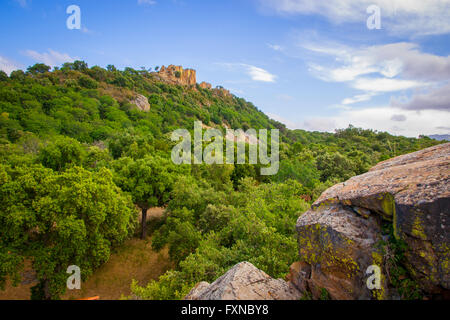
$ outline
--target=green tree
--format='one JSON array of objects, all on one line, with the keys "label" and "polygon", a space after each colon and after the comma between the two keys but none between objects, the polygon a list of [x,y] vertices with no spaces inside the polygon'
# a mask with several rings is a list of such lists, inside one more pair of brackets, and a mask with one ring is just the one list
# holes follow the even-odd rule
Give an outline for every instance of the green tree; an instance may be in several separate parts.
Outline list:
[{"label": "green tree", "polygon": [[171,160],[157,155],[153,156],[150,155],[142,159],[136,160],[126,157],[117,160],[113,165],[115,173],[115,180],[118,186],[131,194],[134,203],[141,208],[142,212],[141,231],[141,237],[143,240],[146,236],[146,224],[147,210],[152,207],[163,206],[169,202],[174,183],[180,175],[188,173],[188,167],[173,164]]},{"label": "green tree", "polygon": [[83,74],[78,80],[79,85],[85,88],[90,89],[96,89],[98,86],[98,82],[88,76],[84,76]]},{"label": "green tree", "polygon": [[42,63],[39,63],[29,67],[27,70],[29,73],[34,74],[40,74],[45,73],[50,71],[51,67],[46,65]]},{"label": "green tree", "polygon": [[106,67],[109,72],[113,72],[117,71],[116,67],[114,65],[108,64],[110,65],[106,65],[108,66]]},{"label": "green tree", "polygon": [[25,79],[25,72],[24,74],[23,70],[16,70],[11,72],[10,77],[13,80],[17,80],[15,81],[23,82]]},{"label": "green tree", "polygon": [[354,169],[356,167],[352,161],[344,155],[338,152],[332,153],[326,152],[316,158],[317,168],[321,173],[321,181],[325,181],[329,179],[337,179],[341,181],[346,180],[355,175]]},{"label": "green tree", "polygon": [[86,151],[83,147],[77,140],[67,137],[61,137],[53,139],[55,140],[46,146],[41,149],[39,156],[39,160],[45,167],[50,168],[57,171],[61,171],[75,165],[81,165],[86,155]]},{"label": "green tree", "polygon": [[8,81],[9,79],[8,75],[3,71],[0,70],[0,81]]},{"label": "green tree", "polygon": [[79,167],[75,167],[59,174],[41,166],[10,168],[0,164],[0,286],[4,286],[6,278],[10,277],[16,285],[20,280],[20,274],[25,260],[31,261],[33,269],[36,273],[39,284],[32,289],[32,297],[39,299],[56,299],[65,292],[68,266],[73,265],[80,267],[83,280],[97,268],[109,259],[111,249],[121,244],[133,232],[136,212],[130,199],[114,184],[111,172],[103,167],[96,174]]},{"label": "green tree", "polygon": [[73,62],[73,68],[74,70],[83,72],[87,70],[88,68],[88,64],[86,62],[78,60],[77,60]]}]

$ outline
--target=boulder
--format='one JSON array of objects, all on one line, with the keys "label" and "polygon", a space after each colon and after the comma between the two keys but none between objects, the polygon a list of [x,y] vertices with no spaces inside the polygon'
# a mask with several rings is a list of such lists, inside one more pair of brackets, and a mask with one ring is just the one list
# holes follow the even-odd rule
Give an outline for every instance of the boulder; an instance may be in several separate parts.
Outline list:
[{"label": "boulder", "polygon": [[196,285],[189,293],[184,299],[185,300],[199,300],[198,298],[202,292],[206,290],[210,285],[208,282],[203,281],[196,284]]},{"label": "boulder", "polygon": [[274,279],[248,262],[240,262],[211,284],[204,282],[197,284],[185,298],[187,300],[299,300],[302,296],[300,291],[293,285],[281,279]]},{"label": "boulder", "polygon": [[131,103],[137,106],[138,109],[142,111],[147,112],[150,110],[150,105],[147,98],[145,96],[138,94],[136,97]]},{"label": "boulder", "polygon": [[[307,212],[298,219],[297,226],[300,259],[303,264],[301,268],[295,266],[291,272],[291,280],[300,289],[307,287],[317,298],[319,290],[325,288],[333,299],[345,299],[392,298],[394,293],[389,292],[388,273],[384,268],[384,257],[379,245],[382,238],[381,227],[383,223],[392,223],[395,237],[406,242],[407,246],[405,250],[406,268],[423,291],[432,294],[444,294],[450,289],[449,245],[450,201],[450,143],[436,146],[381,162],[366,173],[334,186],[325,191]],[[369,291],[366,284],[366,270],[369,265],[378,265],[382,270],[382,289]]]}]

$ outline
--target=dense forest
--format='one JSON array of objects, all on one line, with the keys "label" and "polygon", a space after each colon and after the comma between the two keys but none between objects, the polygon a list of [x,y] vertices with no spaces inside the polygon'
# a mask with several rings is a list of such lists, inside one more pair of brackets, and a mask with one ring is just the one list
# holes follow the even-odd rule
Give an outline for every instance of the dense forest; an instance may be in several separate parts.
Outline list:
[{"label": "dense forest", "polygon": [[[109,64],[106,69],[96,66],[90,68],[81,60],[54,69],[42,64],[31,65],[26,72],[18,70],[8,75],[0,71],[0,291],[8,278],[18,285],[25,261],[30,261],[40,283],[31,290],[34,299],[58,299],[66,290],[67,266],[79,265],[84,280],[93,274],[127,238],[152,236],[152,249],[157,250],[167,247],[175,268],[144,287],[131,283],[133,294],[145,299],[181,299],[198,281],[213,281],[237,262],[248,261],[273,277],[283,277],[298,254],[294,228],[296,220],[326,188],[336,183],[365,172],[377,162],[440,143],[425,136],[415,139],[351,127],[328,133],[288,130],[283,124],[270,119],[251,103],[232,95],[221,95],[215,90],[175,85],[162,81],[155,72],[127,68],[122,71]],[[175,165],[171,160],[171,133],[178,128],[193,130],[195,119],[209,127],[241,129],[280,129],[280,171],[274,176],[261,176],[259,165],[242,164],[228,165]],[[166,207],[164,218],[139,226],[139,213],[153,207]],[[144,113],[132,102],[138,93],[149,99],[150,110]]]}]

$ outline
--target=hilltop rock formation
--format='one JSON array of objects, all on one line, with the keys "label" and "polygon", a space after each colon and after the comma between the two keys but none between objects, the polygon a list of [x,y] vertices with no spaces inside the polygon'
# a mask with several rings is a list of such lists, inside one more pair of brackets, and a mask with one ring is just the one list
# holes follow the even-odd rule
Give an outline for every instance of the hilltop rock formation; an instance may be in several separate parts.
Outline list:
[{"label": "hilltop rock formation", "polygon": [[181,66],[169,65],[168,67],[162,66],[157,74],[162,80],[169,82],[173,84],[177,84],[187,86],[195,86],[197,82],[196,79],[196,71],[192,69],[185,69]]},{"label": "hilltop rock formation", "polygon": [[212,89],[212,85],[210,83],[204,82],[202,82],[198,85],[203,89],[207,89],[211,90]]},{"label": "hilltop rock formation", "polygon": [[[326,190],[307,212],[298,219],[297,226],[300,262],[291,267],[290,279],[300,289],[307,289],[312,292],[314,297],[318,297],[321,289],[325,288],[333,299],[366,299],[373,298],[386,299],[395,297],[397,293],[389,285],[389,270],[386,266],[386,252],[381,251],[380,240],[389,240],[381,232],[382,223],[392,223],[395,238],[405,241],[407,246],[405,253],[406,267],[413,280],[417,282],[422,290],[429,294],[447,294],[450,287],[450,251],[449,247],[450,203],[450,142],[381,162],[365,174],[351,178]],[[378,290],[368,290],[366,283],[366,270],[371,265],[378,265],[381,269],[382,288]]]},{"label": "hilltop rock formation", "polygon": [[224,98],[228,98],[232,97],[232,95],[229,90],[226,89],[220,86],[217,87],[213,89],[214,94],[218,95],[219,96]]},{"label": "hilltop rock formation", "polygon": [[[162,81],[167,82],[171,84],[187,86],[195,90],[197,82],[196,77],[196,70],[192,69],[185,69],[181,66],[169,65],[168,67],[162,66],[157,72],[153,73],[155,77]],[[230,91],[220,86],[213,88],[211,84],[207,82],[201,82],[199,85],[200,88],[210,90],[216,95],[222,98],[232,98],[233,96]]]},{"label": "hilltop rock formation", "polygon": [[291,284],[281,279],[274,279],[248,262],[241,262],[233,267],[226,273],[211,284],[204,282],[197,284],[185,298],[187,300],[297,300],[302,297],[301,293]]}]

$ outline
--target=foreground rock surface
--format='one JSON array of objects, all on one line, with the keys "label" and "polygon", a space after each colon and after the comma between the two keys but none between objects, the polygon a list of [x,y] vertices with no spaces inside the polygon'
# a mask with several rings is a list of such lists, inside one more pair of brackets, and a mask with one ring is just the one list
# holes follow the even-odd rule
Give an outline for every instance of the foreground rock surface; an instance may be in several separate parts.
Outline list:
[{"label": "foreground rock surface", "polygon": [[[395,293],[389,290],[389,275],[385,267],[386,258],[378,245],[383,238],[381,231],[382,224],[392,223],[395,237],[407,243],[405,255],[407,262],[406,267],[413,278],[424,292],[432,294],[447,294],[450,287],[450,251],[449,247],[450,201],[450,143],[436,146],[381,162],[365,174],[351,178],[326,190],[307,212],[298,219],[296,228],[298,235],[300,262],[292,266],[290,279],[299,289],[311,291],[314,297],[318,297],[322,289],[326,289],[333,299],[363,299],[376,298],[383,299],[392,298]],[[368,290],[366,283],[366,270],[371,265],[378,265],[382,270],[381,282],[382,288],[378,290]]]},{"label": "foreground rock surface", "polygon": [[297,300],[302,297],[301,293],[291,284],[281,279],[274,279],[248,262],[241,262],[235,266],[211,284],[204,282],[197,284],[185,298],[187,300]]}]

